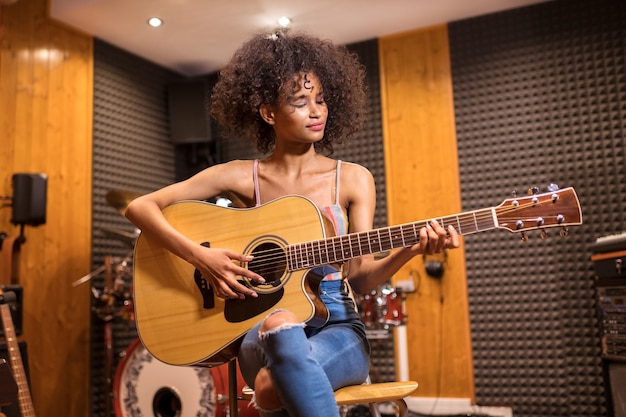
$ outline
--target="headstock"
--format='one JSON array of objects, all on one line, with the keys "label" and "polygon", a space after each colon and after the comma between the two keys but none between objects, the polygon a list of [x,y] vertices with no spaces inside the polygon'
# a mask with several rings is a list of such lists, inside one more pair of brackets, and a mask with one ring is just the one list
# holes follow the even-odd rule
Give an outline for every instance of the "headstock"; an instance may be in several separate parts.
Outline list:
[{"label": "headstock", "polygon": [[494,215],[497,219],[497,227],[506,229],[514,233],[518,232],[522,233],[522,241],[527,239],[524,232],[530,230],[541,229],[541,237],[547,237],[547,233],[542,229],[562,226],[561,235],[566,235],[568,231],[567,227],[582,224],[582,212],[577,195],[572,187],[559,190],[552,184],[545,193],[539,193],[537,188],[529,189],[529,195],[525,197],[514,197],[506,200],[496,207]]}]

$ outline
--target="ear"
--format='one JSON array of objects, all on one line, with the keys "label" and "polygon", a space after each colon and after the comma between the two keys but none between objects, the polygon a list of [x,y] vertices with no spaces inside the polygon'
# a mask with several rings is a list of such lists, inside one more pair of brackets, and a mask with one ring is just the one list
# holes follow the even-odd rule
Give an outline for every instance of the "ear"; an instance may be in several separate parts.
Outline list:
[{"label": "ear", "polygon": [[260,116],[262,117],[265,122],[271,125],[275,123],[274,111],[272,110],[271,106],[265,105],[261,105],[259,109]]}]

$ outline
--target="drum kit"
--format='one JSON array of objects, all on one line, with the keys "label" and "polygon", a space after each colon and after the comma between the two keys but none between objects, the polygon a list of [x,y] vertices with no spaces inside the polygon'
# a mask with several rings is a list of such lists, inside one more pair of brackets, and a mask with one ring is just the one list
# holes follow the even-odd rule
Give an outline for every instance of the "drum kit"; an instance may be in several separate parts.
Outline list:
[{"label": "drum kit", "polygon": [[361,318],[366,327],[366,334],[369,339],[383,339],[388,337],[389,329],[398,326],[406,324],[407,316],[405,308],[405,302],[406,296],[404,292],[401,288],[395,288],[390,283],[385,283],[368,293],[357,297],[357,301]]},{"label": "drum kit", "polygon": [[[106,417],[110,417],[113,411],[116,417],[147,416],[162,417],[229,417],[228,380],[228,364],[211,368],[196,366],[174,366],[159,361],[146,350],[138,337],[121,353],[113,376],[113,335],[112,322],[119,320],[128,323],[134,323],[132,254],[139,231],[132,233],[121,230],[103,227],[99,229],[107,237],[118,240],[130,248],[126,256],[105,256],[103,265],[74,282],[71,286],[77,286],[87,282],[101,273],[105,273],[104,286],[101,290],[92,286],[92,311],[96,317],[104,322],[105,367]],[[111,190],[106,195],[106,202],[123,216],[129,203],[141,194],[132,191],[122,190]],[[238,414],[242,417],[258,417],[257,410],[246,402],[239,406]],[[237,385],[240,390],[246,385],[239,371],[237,375]]]}]

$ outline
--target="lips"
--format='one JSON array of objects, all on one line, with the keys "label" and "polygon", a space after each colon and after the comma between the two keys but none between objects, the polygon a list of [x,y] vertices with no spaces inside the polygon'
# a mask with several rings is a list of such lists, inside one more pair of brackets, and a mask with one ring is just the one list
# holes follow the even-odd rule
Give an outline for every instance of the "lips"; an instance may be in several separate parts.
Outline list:
[{"label": "lips", "polygon": [[325,122],[318,122],[320,123],[315,123],[307,126],[310,130],[317,131],[323,130],[325,126]]}]

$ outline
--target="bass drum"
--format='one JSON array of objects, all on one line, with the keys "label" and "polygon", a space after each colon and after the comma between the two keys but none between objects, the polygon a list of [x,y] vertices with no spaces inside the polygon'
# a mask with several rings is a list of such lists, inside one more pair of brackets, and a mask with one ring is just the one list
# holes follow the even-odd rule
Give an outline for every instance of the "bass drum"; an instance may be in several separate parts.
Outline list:
[{"label": "bass drum", "polygon": [[[153,357],[145,348],[138,338],[127,348],[117,367],[113,386],[115,417],[225,417],[229,415],[228,406],[228,364],[211,368],[195,366],[175,366],[166,364]],[[238,401],[240,417],[258,417],[258,412],[246,401]],[[238,389],[241,390],[245,384],[238,370]]]}]

